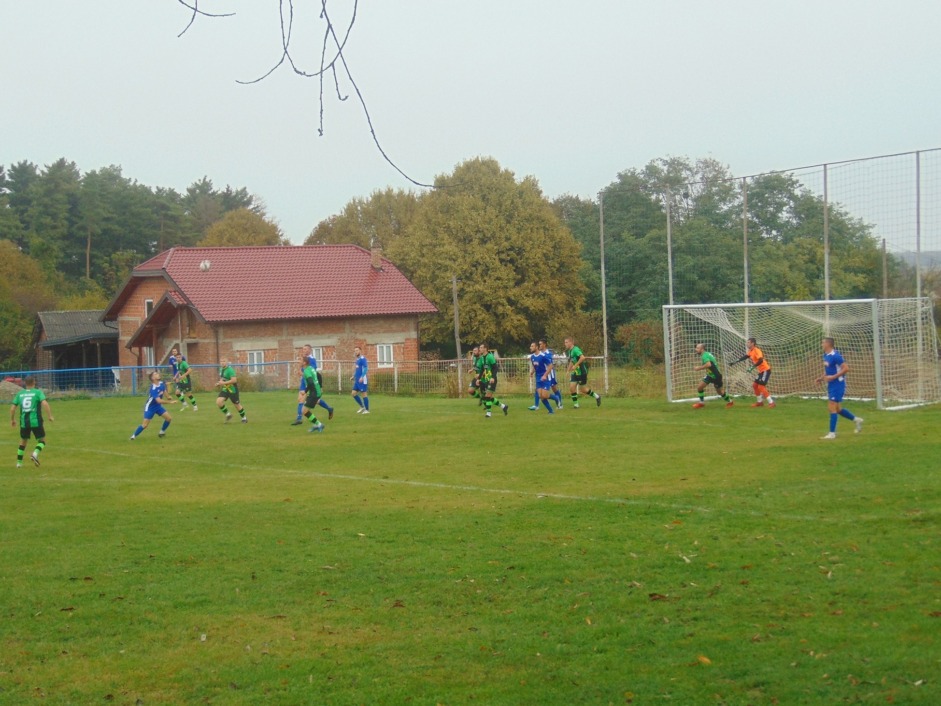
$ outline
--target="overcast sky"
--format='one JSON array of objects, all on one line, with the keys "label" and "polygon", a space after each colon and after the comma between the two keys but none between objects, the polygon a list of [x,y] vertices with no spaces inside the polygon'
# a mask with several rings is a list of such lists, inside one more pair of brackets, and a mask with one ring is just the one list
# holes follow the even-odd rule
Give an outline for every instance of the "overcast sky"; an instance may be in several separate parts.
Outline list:
[{"label": "overcast sky", "polygon": [[[490,156],[519,177],[534,175],[549,198],[568,193],[591,197],[623,171],[666,156],[714,157],[738,175],[941,146],[941,1],[925,0],[887,2],[799,0],[792,1],[550,0],[361,0],[344,55],[365,100],[382,147],[403,171],[418,182],[429,182],[471,157]],[[115,163],[140,183],[182,190],[205,174],[218,186],[245,187],[265,202],[269,214],[295,244],[350,200],[387,187],[413,188],[380,156],[350,82],[341,74],[340,91],[350,99],[338,102],[331,78],[324,85],[324,136],[318,136],[320,82],[295,76],[286,65],[257,85],[237,84],[261,76],[281,58],[280,18],[275,0],[200,0],[201,10],[236,13],[233,17],[200,18],[179,38],[192,13],[176,0],[2,0],[0,14],[0,162],[6,166],[24,159],[43,166],[65,156],[85,172]],[[313,72],[319,67],[323,30],[319,0],[297,0],[292,50],[300,67]],[[353,0],[328,0],[327,6],[338,31],[350,22]]]}]

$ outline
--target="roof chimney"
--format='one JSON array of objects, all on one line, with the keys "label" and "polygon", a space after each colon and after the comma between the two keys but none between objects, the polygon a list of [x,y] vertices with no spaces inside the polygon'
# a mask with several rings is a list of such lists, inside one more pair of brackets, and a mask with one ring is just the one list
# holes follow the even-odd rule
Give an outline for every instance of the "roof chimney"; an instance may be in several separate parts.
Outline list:
[{"label": "roof chimney", "polygon": [[375,245],[371,247],[371,264],[372,268],[378,271],[382,271],[382,251],[381,247]]}]

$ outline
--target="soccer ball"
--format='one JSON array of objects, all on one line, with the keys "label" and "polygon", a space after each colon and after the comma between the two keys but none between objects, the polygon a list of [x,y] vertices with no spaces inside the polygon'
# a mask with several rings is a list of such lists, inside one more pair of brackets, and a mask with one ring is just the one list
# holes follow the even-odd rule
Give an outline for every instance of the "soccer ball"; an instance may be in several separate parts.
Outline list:
[{"label": "soccer ball", "polygon": [[211,265],[209,260],[203,260],[199,265],[200,270],[203,271],[207,271],[209,270]]}]

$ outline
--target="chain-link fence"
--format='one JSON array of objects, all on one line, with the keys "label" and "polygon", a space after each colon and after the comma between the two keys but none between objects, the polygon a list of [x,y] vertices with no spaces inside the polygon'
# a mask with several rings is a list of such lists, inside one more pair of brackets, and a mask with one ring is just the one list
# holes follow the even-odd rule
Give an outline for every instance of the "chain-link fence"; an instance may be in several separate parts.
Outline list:
[{"label": "chain-link fence", "polygon": [[[866,224],[872,236],[884,247],[885,251],[898,257],[912,267],[918,260],[922,270],[941,267],[941,149],[926,150],[825,164],[785,172],[828,205]],[[881,296],[921,296],[925,294],[922,282],[911,280],[904,292],[892,292],[886,280]],[[752,183],[762,175],[745,178],[746,183]]]},{"label": "chain-link fence", "polygon": [[[53,396],[91,396],[144,395],[150,387],[149,374],[156,369],[162,370],[164,381],[170,384],[172,380],[169,368],[138,367],[111,367],[84,369],[23,371],[0,373],[0,379],[6,380],[11,390],[19,388],[27,375],[33,376],[41,389]],[[371,364],[368,376],[370,393],[384,394],[458,397],[466,395],[473,374],[470,360],[438,360],[434,361],[403,361],[380,367]],[[241,392],[297,390],[300,380],[300,373],[296,361],[258,364],[233,364]],[[533,390],[529,357],[500,359],[498,376],[500,393],[511,395],[531,394]],[[324,395],[347,394],[351,391],[355,361],[331,361],[321,361],[319,369],[323,377]],[[190,373],[194,394],[214,392],[219,370],[216,366],[190,365]],[[596,387],[603,388],[603,357],[589,358]],[[556,376],[567,392],[568,374],[561,367]],[[12,393],[4,392],[2,398],[12,398]]]},{"label": "chain-link fence", "polygon": [[661,180],[617,183],[599,193],[599,256],[602,266],[606,326],[656,318],[661,305],[858,298],[928,296],[941,290],[941,149],[930,149],[732,177],[723,172],[701,181],[681,181],[686,173],[665,171]]}]

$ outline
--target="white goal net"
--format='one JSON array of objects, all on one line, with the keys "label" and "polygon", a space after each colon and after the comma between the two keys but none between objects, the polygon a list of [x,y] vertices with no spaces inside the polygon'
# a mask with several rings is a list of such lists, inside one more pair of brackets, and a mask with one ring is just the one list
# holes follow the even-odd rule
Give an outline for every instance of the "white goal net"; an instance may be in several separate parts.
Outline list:
[{"label": "white goal net", "polygon": [[858,399],[875,399],[880,409],[893,409],[941,401],[937,337],[930,298],[908,298],[831,301],[663,306],[663,315],[667,392],[669,401],[691,400],[704,373],[692,369],[701,362],[693,347],[701,341],[718,359],[728,393],[735,395],[752,394],[753,372],[748,372],[748,360],[732,367],[731,363],[746,353],[746,339],[754,337],[772,369],[768,387],[773,396],[825,396],[825,387],[814,382],[823,372],[821,339],[830,336],[848,364],[847,396]]}]

